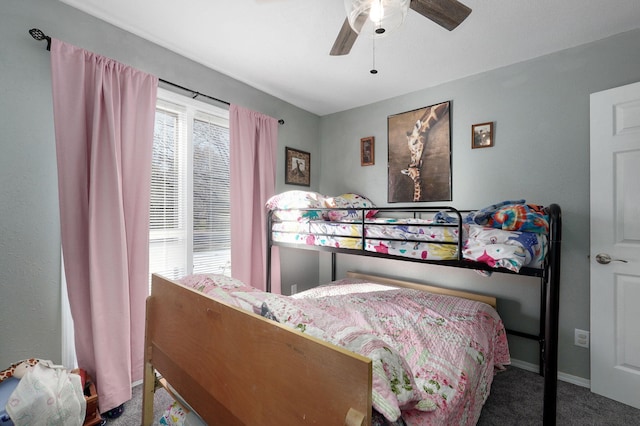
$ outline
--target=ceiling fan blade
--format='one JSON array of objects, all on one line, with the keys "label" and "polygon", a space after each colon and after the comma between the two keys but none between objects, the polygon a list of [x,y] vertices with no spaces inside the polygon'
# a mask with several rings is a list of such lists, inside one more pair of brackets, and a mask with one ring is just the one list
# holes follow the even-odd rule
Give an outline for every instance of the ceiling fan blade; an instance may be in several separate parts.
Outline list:
[{"label": "ceiling fan blade", "polygon": [[345,55],[349,53],[358,35],[351,27],[347,19],[346,18],[341,28],[332,48],[329,55],[336,56]]},{"label": "ceiling fan blade", "polygon": [[369,15],[359,15],[355,22],[355,25],[359,32],[356,32],[350,25],[348,19],[345,20],[330,52],[330,55],[335,56],[345,55],[349,53],[357,38],[360,31],[364,25],[368,16]]},{"label": "ceiling fan blade", "polygon": [[465,20],[472,10],[470,8],[456,0],[411,0],[410,8],[441,26],[450,31],[454,29]]}]

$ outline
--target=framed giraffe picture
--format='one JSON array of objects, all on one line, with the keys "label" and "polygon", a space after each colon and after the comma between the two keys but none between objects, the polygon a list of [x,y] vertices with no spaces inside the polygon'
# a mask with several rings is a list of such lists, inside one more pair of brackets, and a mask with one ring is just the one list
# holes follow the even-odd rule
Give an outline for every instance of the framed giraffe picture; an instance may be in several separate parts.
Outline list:
[{"label": "framed giraffe picture", "polygon": [[303,151],[287,147],[285,147],[285,184],[289,184],[306,186],[310,186],[310,153]]},{"label": "framed giraffe picture", "polygon": [[451,183],[452,179],[451,154],[451,100],[441,103],[394,115],[388,116],[388,202],[415,202],[452,201]]}]

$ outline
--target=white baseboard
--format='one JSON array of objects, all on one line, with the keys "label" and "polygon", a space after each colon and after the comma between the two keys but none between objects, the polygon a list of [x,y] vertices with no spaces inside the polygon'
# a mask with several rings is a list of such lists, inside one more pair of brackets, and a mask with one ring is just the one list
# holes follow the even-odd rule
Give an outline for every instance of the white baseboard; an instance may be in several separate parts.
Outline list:
[{"label": "white baseboard", "polygon": [[[558,371],[558,379],[563,381],[590,389],[590,380],[586,379],[576,376],[565,373]],[[511,365],[515,367],[520,368],[524,370],[539,373],[539,365],[515,359],[511,359]]]}]

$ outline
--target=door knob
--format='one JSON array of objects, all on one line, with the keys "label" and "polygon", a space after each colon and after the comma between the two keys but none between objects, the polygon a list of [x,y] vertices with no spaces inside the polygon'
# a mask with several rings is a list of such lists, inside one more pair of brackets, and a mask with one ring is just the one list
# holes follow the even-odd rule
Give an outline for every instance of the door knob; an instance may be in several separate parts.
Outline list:
[{"label": "door knob", "polygon": [[601,264],[608,264],[613,261],[618,261],[624,263],[628,263],[628,261],[627,260],[619,259],[612,259],[609,254],[603,253],[601,253],[596,255],[596,261]]}]

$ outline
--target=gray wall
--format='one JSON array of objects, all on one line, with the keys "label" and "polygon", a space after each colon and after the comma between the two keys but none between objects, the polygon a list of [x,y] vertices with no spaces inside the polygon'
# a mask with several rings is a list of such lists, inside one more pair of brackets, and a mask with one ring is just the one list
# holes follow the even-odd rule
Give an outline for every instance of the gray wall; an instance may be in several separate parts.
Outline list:
[{"label": "gray wall", "polygon": [[[452,100],[452,175],[453,205],[462,209],[479,208],[502,200],[524,198],[529,202],[541,204],[558,203],[563,210],[563,234],[561,283],[559,371],[583,378],[589,378],[589,350],[573,345],[573,328],[589,329],[589,127],[589,94],[640,80],[640,31],[634,31],[607,39],[417,92],[322,118],[321,133],[322,152],[321,193],[335,195],[350,191],[364,193],[380,206],[387,205],[387,116],[446,101]],[[481,277],[473,272],[379,260],[342,256],[339,260],[339,272],[351,269],[373,271],[389,275],[400,275],[454,287],[476,288],[479,292],[500,294],[499,307],[507,326],[535,331],[538,308],[537,280],[498,274],[489,279]],[[470,149],[471,124],[495,121],[495,146],[487,149]],[[537,364],[535,343],[513,337],[510,341],[513,358]],[[359,161],[359,140],[367,136],[376,136],[375,166],[361,167]],[[321,262],[321,280],[328,279],[328,256],[323,256]]]},{"label": "gray wall", "polygon": [[[640,30],[364,107],[320,118],[53,0],[4,0],[0,16],[0,128],[2,132],[0,147],[0,366],[28,357],[41,357],[60,362],[60,241],[49,59],[44,42],[35,42],[26,31],[36,26],[50,35],[188,87],[285,120],[280,129],[277,191],[301,188],[283,185],[284,146],[292,146],[312,153],[312,190],[334,195],[349,191],[363,193],[380,205],[386,205],[386,116],[448,100],[452,100],[453,204],[460,208],[477,208],[500,200],[521,197],[539,204],[558,203],[563,208],[564,226],[560,326],[560,371],[584,378],[589,378],[589,350],[573,346],[573,328],[589,329],[589,157],[589,94],[640,80]],[[496,274],[488,280],[471,272],[384,260],[341,256],[338,271],[357,269],[499,294],[499,308],[508,326],[536,331],[538,289],[536,280]],[[292,282],[299,284],[299,290],[328,279],[328,256],[282,249],[284,292]],[[488,121],[496,122],[494,148],[470,150],[470,125]],[[359,164],[359,139],[366,136],[376,136],[376,165],[363,168]],[[535,363],[536,344],[512,338],[512,357]]]},{"label": "gray wall", "polygon": [[[29,28],[38,27],[48,35],[133,66],[167,80],[284,120],[286,125],[279,127],[279,142],[277,190],[285,190],[283,166],[285,145],[310,152],[314,162],[312,170],[312,189],[316,189],[319,181],[319,118],[240,82],[211,70],[56,1],[46,0],[3,0],[0,10],[0,174],[2,183],[0,187],[0,369],[23,358],[36,357],[61,362],[60,289],[60,241],[55,146],[54,141],[49,54],[45,49],[46,43],[34,41],[28,33]],[[315,255],[291,253],[283,258],[297,268],[283,268],[283,282],[295,282],[304,270],[304,281],[317,282],[318,260]]]}]

